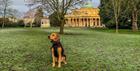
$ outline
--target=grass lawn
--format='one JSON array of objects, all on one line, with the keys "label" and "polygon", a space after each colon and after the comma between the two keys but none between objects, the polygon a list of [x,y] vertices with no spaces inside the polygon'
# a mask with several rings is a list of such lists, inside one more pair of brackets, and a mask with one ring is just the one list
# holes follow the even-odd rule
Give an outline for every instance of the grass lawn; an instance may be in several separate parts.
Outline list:
[{"label": "grass lawn", "polygon": [[[100,30],[87,29],[73,28],[66,28],[65,30],[66,34],[65,35],[61,35],[61,41],[64,47],[67,58],[68,63],[67,65],[63,65],[62,68],[52,68],[50,62],[50,49],[47,47],[51,46],[51,44],[47,37],[51,32],[57,32],[60,30],[56,28],[43,29],[35,28],[31,29],[27,28],[11,28],[7,29],[0,29],[0,71],[140,71],[140,34],[139,32],[135,34],[131,33],[124,33],[118,34],[107,32],[111,30],[104,30],[106,31]],[[119,30],[122,31],[124,30]]]}]

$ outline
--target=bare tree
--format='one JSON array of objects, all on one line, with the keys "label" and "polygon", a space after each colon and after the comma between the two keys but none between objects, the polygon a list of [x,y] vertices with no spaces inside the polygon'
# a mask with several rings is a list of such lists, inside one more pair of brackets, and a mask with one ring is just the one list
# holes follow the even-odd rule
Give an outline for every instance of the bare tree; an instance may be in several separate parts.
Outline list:
[{"label": "bare tree", "polygon": [[[34,5],[35,0],[24,0],[25,4],[29,9],[29,11],[30,11],[34,10],[32,8]],[[31,23],[30,21],[30,28],[32,28],[34,20],[34,18]],[[29,18],[31,18],[30,15]],[[26,28],[26,25],[25,26]]]},{"label": "bare tree", "polygon": [[122,11],[121,8],[123,4],[123,0],[111,0],[112,6],[114,13],[113,11],[114,15],[114,19],[116,24],[116,33],[118,33],[119,25],[119,18],[121,14]]},{"label": "bare tree", "polygon": [[83,0],[33,0],[34,2],[34,4],[42,5],[42,7],[43,7],[49,12],[47,13],[53,14],[51,13],[56,12],[56,16],[59,22],[60,21],[61,22],[60,25],[60,34],[63,34],[64,32],[65,17],[65,16],[67,13],[69,9],[74,9],[76,6],[77,5],[83,2],[81,1]]},{"label": "bare tree", "polygon": [[3,28],[4,28],[6,16],[8,12],[7,11],[9,8],[12,2],[11,0],[0,0],[1,5],[0,3],[0,5],[2,13],[3,19],[2,29]]},{"label": "bare tree", "polygon": [[44,12],[43,12],[42,8],[38,8],[35,13],[35,17],[34,15],[35,19],[35,21],[34,22],[36,26],[40,27],[41,25],[41,20],[43,17]]},{"label": "bare tree", "polygon": [[11,18],[13,16],[19,18],[23,15],[22,14],[19,10],[15,9],[10,9],[9,8],[8,13]]}]

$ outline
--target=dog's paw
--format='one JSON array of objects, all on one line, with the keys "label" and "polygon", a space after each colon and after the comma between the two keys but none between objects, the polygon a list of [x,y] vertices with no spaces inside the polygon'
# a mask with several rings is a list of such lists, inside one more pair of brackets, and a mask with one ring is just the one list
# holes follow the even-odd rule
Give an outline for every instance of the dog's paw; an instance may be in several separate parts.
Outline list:
[{"label": "dog's paw", "polygon": [[67,64],[67,62],[64,62],[64,64]]},{"label": "dog's paw", "polygon": [[61,68],[61,65],[58,65],[58,68]]},{"label": "dog's paw", "polygon": [[55,64],[52,64],[52,67],[55,67]]}]

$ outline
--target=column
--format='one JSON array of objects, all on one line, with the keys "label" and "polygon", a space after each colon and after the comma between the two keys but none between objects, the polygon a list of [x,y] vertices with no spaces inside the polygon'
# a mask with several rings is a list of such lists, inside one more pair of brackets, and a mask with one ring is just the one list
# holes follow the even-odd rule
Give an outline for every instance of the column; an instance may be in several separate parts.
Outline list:
[{"label": "column", "polygon": [[99,27],[99,18],[97,18],[97,27]]},{"label": "column", "polygon": [[79,26],[82,27],[82,18],[79,18]]},{"label": "column", "polygon": [[72,27],[74,27],[74,19],[72,17]]},{"label": "column", "polygon": [[100,18],[99,17],[99,22],[100,28],[102,26]]},{"label": "column", "polygon": [[95,24],[95,18],[93,18],[93,27],[97,26]]},{"label": "column", "polygon": [[80,27],[83,27],[83,20],[84,19],[80,18]]},{"label": "column", "polygon": [[73,27],[73,18],[71,18],[71,27]]},{"label": "column", "polygon": [[76,18],[74,18],[74,27],[76,27]]},{"label": "column", "polygon": [[86,23],[85,25],[87,28],[88,24],[88,19],[86,17]]},{"label": "column", "polygon": [[91,25],[89,26],[93,27],[93,18],[89,19],[91,20]]},{"label": "column", "polygon": [[83,24],[82,24],[84,28],[85,26],[85,21],[86,23],[85,18],[83,18]]},{"label": "column", "polygon": [[75,17],[73,20],[73,27],[75,27]]},{"label": "column", "polygon": [[91,18],[89,18],[89,27],[91,27]]},{"label": "column", "polygon": [[85,17],[84,22],[84,27],[86,27],[87,19]]},{"label": "column", "polygon": [[70,28],[70,21],[71,19],[69,17],[67,23]]},{"label": "column", "polygon": [[90,26],[90,19],[88,18],[87,28],[88,27]]},{"label": "column", "polygon": [[75,22],[76,27],[78,27],[78,22],[76,17]]},{"label": "column", "polygon": [[92,18],[92,25],[93,23],[92,27],[94,27],[94,18]]},{"label": "column", "polygon": [[95,27],[97,27],[97,18],[95,18]]},{"label": "column", "polygon": [[79,18],[77,18],[77,23],[79,28]]},{"label": "column", "polygon": [[68,19],[65,19],[65,22],[67,26],[68,24]]},{"label": "column", "polygon": [[84,21],[82,17],[81,20],[81,27],[83,27]]},{"label": "column", "polygon": [[88,21],[90,21],[88,17],[87,22],[87,27],[89,27],[90,22]]}]

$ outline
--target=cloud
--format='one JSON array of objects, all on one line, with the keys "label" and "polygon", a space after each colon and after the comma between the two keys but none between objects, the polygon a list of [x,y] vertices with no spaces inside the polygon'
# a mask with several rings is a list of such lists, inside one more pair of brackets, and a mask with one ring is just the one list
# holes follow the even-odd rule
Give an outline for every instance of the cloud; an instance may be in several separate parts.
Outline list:
[{"label": "cloud", "polygon": [[12,0],[14,5],[24,5],[24,3],[25,5],[24,0]]},{"label": "cloud", "polygon": [[[12,7],[22,12],[23,11],[24,12],[28,11],[28,7],[24,5],[26,4],[25,3],[24,0],[12,0],[13,2],[13,3]],[[93,5],[94,7],[98,7],[100,3],[100,0],[93,0]]]},{"label": "cloud", "polygon": [[100,4],[100,0],[93,0],[93,5],[94,7],[98,7]]},{"label": "cloud", "polygon": [[24,12],[28,11],[28,7],[27,7],[24,5],[12,5],[12,8],[19,10],[20,12]]}]

